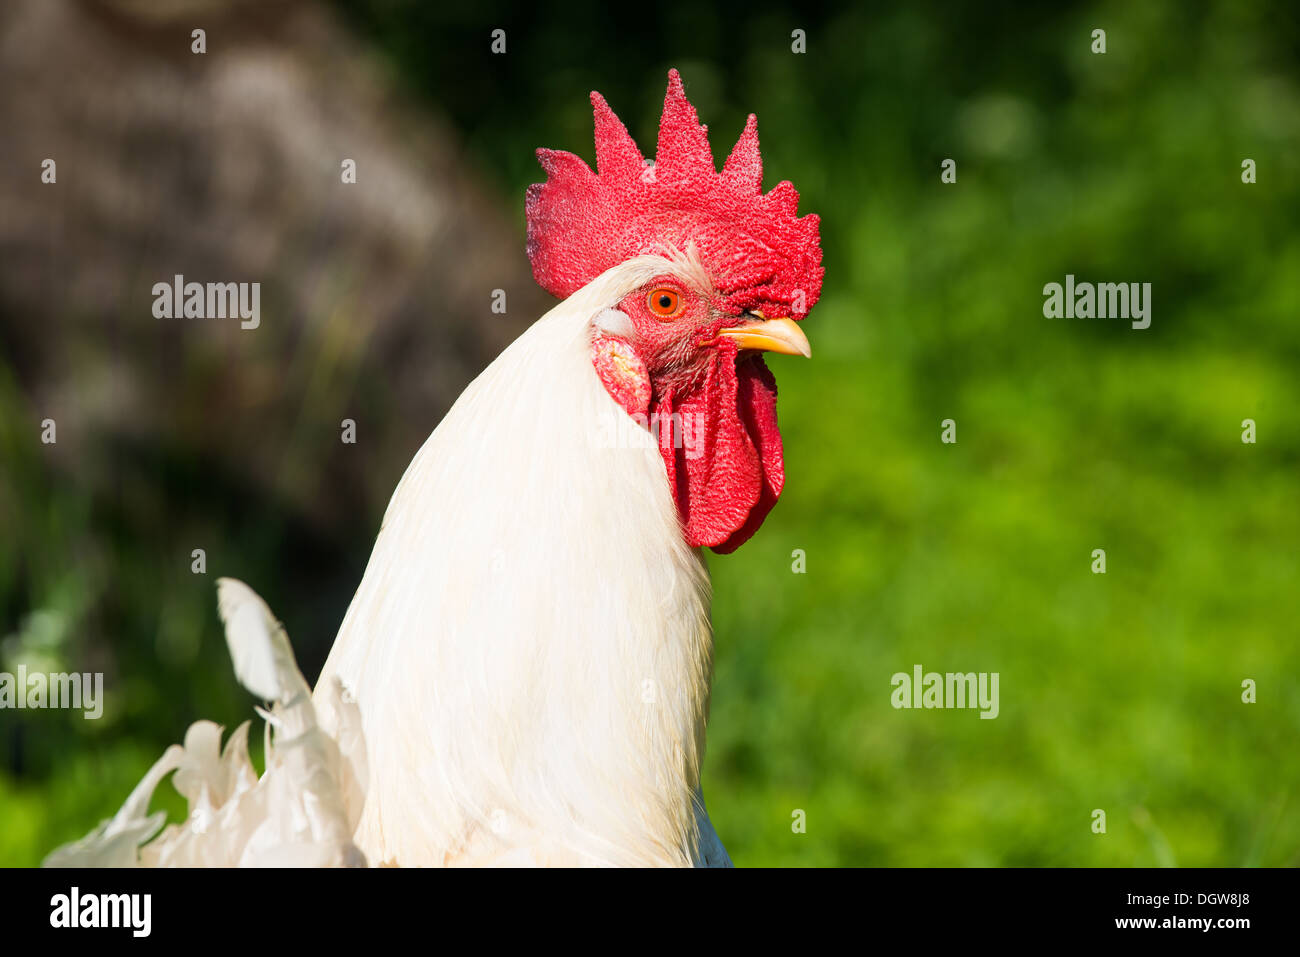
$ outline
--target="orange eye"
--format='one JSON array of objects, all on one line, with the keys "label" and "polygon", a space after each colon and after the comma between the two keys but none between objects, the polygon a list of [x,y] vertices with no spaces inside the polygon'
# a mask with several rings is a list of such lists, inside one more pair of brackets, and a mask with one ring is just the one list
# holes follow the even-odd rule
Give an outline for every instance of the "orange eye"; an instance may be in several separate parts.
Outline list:
[{"label": "orange eye", "polygon": [[679,293],[671,288],[659,287],[650,292],[647,298],[647,305],[652,314],[660,318],[672,318],[679,310],[681,305]]}]

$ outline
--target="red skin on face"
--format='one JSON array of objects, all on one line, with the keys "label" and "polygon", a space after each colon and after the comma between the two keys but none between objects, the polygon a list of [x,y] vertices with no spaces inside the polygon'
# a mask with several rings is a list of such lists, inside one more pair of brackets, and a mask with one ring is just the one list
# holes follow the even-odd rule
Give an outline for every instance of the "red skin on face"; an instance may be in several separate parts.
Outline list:
[{"label": "red skin on face", "polygon": [[548,181],[528,187],[527,198],[528,252],[537,282],[558,297],[567,297],[610,268],[640,254],[690,253],[707,273],[715,293],[710,302],[683,291],[682,310],[669,318],[655,316],[644,299],[654,285],[626,298],[619,308],[633,319],[634,333],[627,342],[602,333],[593,341],[592,362],[609,393],[631,414],[658,417],[661,451],[688,543],[728,553],[752,536],[780,494],[784,480],[781,441],[776,421],[774,380],[757,354],[737,355],[735,343],[716,334],[746,312],[760,312],[767,318],[803,318],[818,298],[823,277],[818,216],[798,216],[798,194],[788,181],[762,193],[762,159],[753,115],[719,173],[706,134],[675,70],[669,76],[654,163],[648,163],[624,126],[599,94],[592,93],[595,125],[596,170],[571,152],[538,150]]},{"label": "red skin on face", "polygon": [[623,340],[609,335],[597,335],[592,343],[592,362],[601,381],[610,395],[630,415],[647,415],[653,390],[646,367],[631,345]]},{"label": "red skin on face", "polygon": [[[603,334],[593,339],[592,362],[608,392],[630,414],[650,415],[688,544],[728,554],[753,535],[779,497],[784,480],[781,438],[777,425],[775,381],[757,353],[738,354],[735,342],[716,333],[729,319],[700,296],[665,278],[650,284],[625,299],[618,308],[632,319],[631,341]],[[666,287],[679,295],[680,309],[670,318],[658,316],[649,309],[647,299]]]}]

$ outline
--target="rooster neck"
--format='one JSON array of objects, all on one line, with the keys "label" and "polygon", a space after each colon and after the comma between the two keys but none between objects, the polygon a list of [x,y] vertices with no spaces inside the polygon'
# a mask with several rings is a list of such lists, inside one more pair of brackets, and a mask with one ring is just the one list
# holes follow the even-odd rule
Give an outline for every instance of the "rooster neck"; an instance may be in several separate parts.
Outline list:
[{"label": "rooster neck", "polygon": [[472,384],[414,459],[393,496],[370,562],[322,675],[341,677],[361,708],[370,768],[367,800],[356,842],[372,860],[422,865],[506,857],[520,850],[556,863],[689,864],[696,845],[695,806],[711,677],[710,586],[702,558],[685,543],[657,444],[607,394],[591,365],[589,321],[628,279],[612,270],[540,319]]}]

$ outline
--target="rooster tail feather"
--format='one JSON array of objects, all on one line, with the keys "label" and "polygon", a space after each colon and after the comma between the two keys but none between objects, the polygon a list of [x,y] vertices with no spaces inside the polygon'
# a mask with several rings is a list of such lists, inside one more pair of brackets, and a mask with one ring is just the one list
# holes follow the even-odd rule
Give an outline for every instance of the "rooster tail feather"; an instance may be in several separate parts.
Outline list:
[{"label": "rooster tail feather", "polygon": [[[210,721],[196,721],[187,731],[183,745],[172,745],[146,774],[117,813],[80,840],[54,850],[42,864],[48,867],[212,866],[366,866],[365,857],[351,840],[364,804],[367,764],[359,708],[336,679],[329,679],[322,690],[337,738],[319,726],[309,686],[298,668],[286,631],[260,597],[243,582],[223,578],[218,581],[218,606],[237,680],[270,705],[269,711],[258,710],[266,719],[266,771],[258,776],[248,752],[249,722],[244,722],[222,743],[222,727]],[[166,812],[147,813],[154,791],[167,775],[189,806],[186,820],[162,830]]]},{"label": "rooster tail feather", "polygon": [[236,579],[220,578],[217,583],[219,615],[225,627],[225,634],[236,676],[243,686],[264,700],[287,702],[296,695],[310,693],[306,682],[298,668],[285,630],[261,598],[247,585]]}]

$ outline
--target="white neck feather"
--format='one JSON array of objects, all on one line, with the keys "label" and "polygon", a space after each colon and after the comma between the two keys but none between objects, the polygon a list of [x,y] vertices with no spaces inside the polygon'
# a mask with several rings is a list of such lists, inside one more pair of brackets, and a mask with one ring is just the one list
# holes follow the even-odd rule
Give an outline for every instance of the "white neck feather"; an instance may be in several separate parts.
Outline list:
[{"label": "white neck feather", "polygon": [[[374,863],[429,864],[510,860],[521,851],[535,863],[686,864],[696,842],[692,797],[698,785],[711,670],[710,585],[702,560],[684,541],[659,452],[648,432],[625,428],[612,443],[608,426],[630,421],[601,385],[590,362],[590,320],[643,283],[674,268],[666,259],[642,256],[612,269],[542,317],[473,382],[420,450],[394,493],[362,583],[350,607],[322,676],[337,675],[354,694],[362,713],[370,768],[367,800],[356,842]],[[332,719],[322,700],[323,724]]]}]

